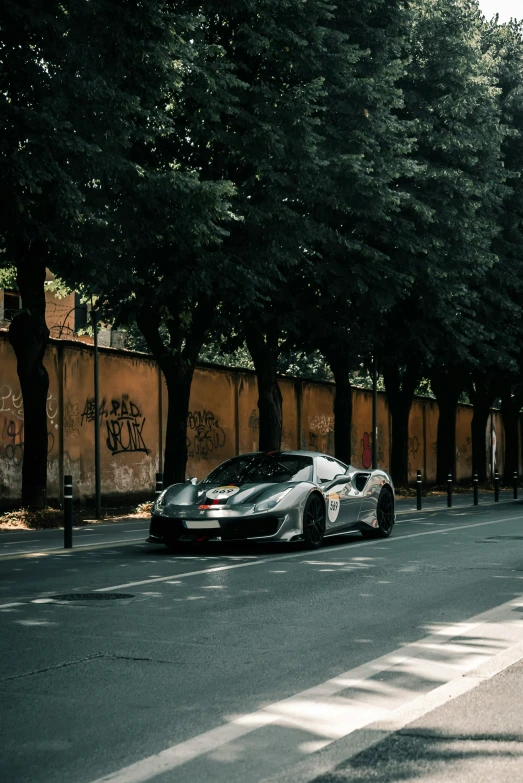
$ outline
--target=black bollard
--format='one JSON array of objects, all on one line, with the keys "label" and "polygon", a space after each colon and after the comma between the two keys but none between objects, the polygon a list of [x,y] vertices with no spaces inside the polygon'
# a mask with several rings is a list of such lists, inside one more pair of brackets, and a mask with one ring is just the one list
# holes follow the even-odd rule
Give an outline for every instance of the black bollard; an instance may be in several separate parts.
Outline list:
[{"label": "black bollard", "polygon": [[495,474],[494,483],[494,501],[497,502],[499,501],[499,487],[500,481],[498,472],[496,470]]},{"label": "black bollard", "polygon": [[417,510],[420,511],[422,510],[422,475],[421,470],[417,470],[416,490],[417,496]]},{"label": "black bollard", "polygon": [[473,477],[473,484],[474,498],[473,503],[476,507],[479,503],[479,496],[478,485],[479,481],[477,472],[475,473]]},{"label": "black bollard", "polygon": [[518,475],[517,471],[514,471],[513,478],[513,497],[516,501],[518,498]]},{"label": "black bollard", "polygon": [[156,473],[156,483],[155,496],[158,497],[161,493],[163,490],[163,473]]},{"label": "black bollard", "polygon": [[450,473],[448,474],[447,485],[447,507],[452,507],[452,474]]},{"label": "black bollard", "polygon": [[64,548],[72,548],[73,528],[72,503],[73,499],[72,490],[72,475],[64,475],[63,499],[64,503]]}]

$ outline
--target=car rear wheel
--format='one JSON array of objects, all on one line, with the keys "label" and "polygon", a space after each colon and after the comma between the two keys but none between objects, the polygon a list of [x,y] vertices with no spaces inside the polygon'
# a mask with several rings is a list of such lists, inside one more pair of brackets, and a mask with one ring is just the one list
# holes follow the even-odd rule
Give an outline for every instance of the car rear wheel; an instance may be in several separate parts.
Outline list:
[{"label": "car rear wheel", "polygon": [[390,536],[394,523],[394,500],[391,491],[386,487],[382,487],[378,500],[376,512],[378,527],[374,529],[370,528],[361,531],[364,538],[386,538]]},{"label": "car rear wheel", "polygon": [[388,487],[383,487],[380,493],[378,500],[377,511],[378,529],[377,533],[378,537],[385,538],[390,536],[394,525],[394,499],[392,494]]},{"label": "car rear wheel", "polygon": [[303,539],[307,548],[312,549],[316,549],[322,545],[325,532],[325,503],[319,495],[313,494],[308,499],[305,507],[303,519]]}]

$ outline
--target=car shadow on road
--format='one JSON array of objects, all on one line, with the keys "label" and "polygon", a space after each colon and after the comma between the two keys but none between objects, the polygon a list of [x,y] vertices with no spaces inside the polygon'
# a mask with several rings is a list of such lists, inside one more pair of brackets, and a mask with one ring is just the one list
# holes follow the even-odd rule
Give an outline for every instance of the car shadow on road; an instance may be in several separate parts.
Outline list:
[{"label": "car shadow on road", "polygon": [[[189,543],[183,545],[175,552],[170,551],[163,545],[150,545],[148,553],[167,558],[185,558],[190,559],[196,556],[216,557],[217,559],[229,556],[246,556],[255,557],[296,553],[310,554],[324,550],[332,550],[342,545],[362,543],[363,539],[358,532],[352,534],[329,537],[320,549],[312,550],[306,548],[302,542],[294,542],[268,543],[241,541],[235,542],[211,542]],[[134,553],[137,557],[143,555],[143,551]]]}]

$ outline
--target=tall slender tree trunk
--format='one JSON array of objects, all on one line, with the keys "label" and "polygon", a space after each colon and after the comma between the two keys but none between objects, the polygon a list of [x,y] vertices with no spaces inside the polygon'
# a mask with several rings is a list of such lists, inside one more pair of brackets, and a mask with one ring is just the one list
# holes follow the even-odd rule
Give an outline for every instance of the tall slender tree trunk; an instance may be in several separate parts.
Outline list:
[{"label": "tall slender tree trunk", "polygon": [[252,358],[257,376],[258,389],[259,429],[259,451],[269,451],[281,449],[282,425],[282,396],[277,377],[277,363],[279,352],[278,342],[279,332],[277,320],[275,319],[269,325],[265,334],[259,325],[251,321],[245,321],[244,328],[247,346]]},{"label": "tall slender tree trunk", "polygon": [[188,455],[187,442],[187,425],[189,409],[191,388],[195,366],[175,357],[167,357],[159,364],[166,380],[168,403],[167,422],[165,444],[165,456],[163,470],[165,486],[185,481]]},{"label": "tall slender tree trunk", "polygon": [[352,388],[349,377],[351,363],[349,357],[344,355],[331,355],[325,353],[326,358],[333,373],[335,382],[334,417],[334,445],[336,458],[347,464],[351,463],[352,449],[351,437],[352,429]]},{"label": "tall slender tree trunk", "polygon": [[413,364],[408,364],[402,371],[397,365],[385,363],[382,367],[388,402],[392,423],[392,433],[391,464],[390,469],[392,478],[396,486],[408,486],[409,458],[409,418],[416,387],[420,379],[420,372],[419,367]]},{"label": "tall slender tree trunk", "polygon": [[24,414],[24,453],[22,471],[22,507],[40,509],[46,506],[47,481],[47,458],[48,444],[46,407],[49,385],[48,373],[43,364],[43,360],[49,337],[45,316],[45,280],[46,276],[45,251],[38,243],[26,244],[20,251],[16,260],[18,288],[22,299],[22,312],[12,320],[9,330],[9,338],[17,357],[17,370],[23,400]]},{"label": "tall slender tree trunk", "polygon": [[184,327],[180,319],[167,320],[166,324],[169,331],[169,346],[165,343],[160,331],[161,319],[158,308],[143,307],[137,317],[137,324],[144,337],[151,352],[158,363],[166,381],[168,401],[167,421],[163,470],[165,486],[185,481],[188,455],[187,440],[187,426],[192,382],[197,360],[214,316],[215,306],[210,303],[207,297],[202,297],[192,312],[190,327]]},{"label": "tall slender tree trunk", "polygon": [[433,368],[430,373],[431,386],[437,402],[439,410],[437,437],[437,470],[436,483],[440,485],[445,484],[449,473],[455,478],[456,449],[456,419],[458,402],[460,395],[464,388],[466,380],[465,372],[460,368],[451,368],[444,370]]},{"label": "tall slender tree trunk", "polygon": [[475,373],[472,378],[473,382],[470,392],[471,400],[474,406],[471,427],[472,449],[472,460],[473,472],[478,474],[479,481],[484,484],[488,479],[488,465],[486,439],[486,434],[489,418],[491,405],[498,393],[498,386],[491,374],[485,375]]},{"label": "tall slender tree trunk", "polygon": [[509,485],[512,483],[514,472],[519,472],[519,417],[521,408],[523,404],[523,394],[520,388],[515,390],[509,382],[504,382],[501,393],[502,399],[502,405],[501,409],[505,438],[504,468],[503,479],[504,483]]}]

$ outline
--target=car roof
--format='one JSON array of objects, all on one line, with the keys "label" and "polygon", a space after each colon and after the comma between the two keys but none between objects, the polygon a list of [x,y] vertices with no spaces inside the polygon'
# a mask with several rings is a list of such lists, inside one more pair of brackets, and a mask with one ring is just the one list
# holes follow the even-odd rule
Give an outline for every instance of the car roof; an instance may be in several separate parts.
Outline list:
[{"label": "car roof", "polygon": [[[281,454],[290,455],[305,456],[315,458],[322,456],[328,457],[331,456],[320,452],[305,450],[271,450],[269,451],[261,451],[239,454],[238,457],[247,456],[253,456],[261,454]],[[336,459],[335,457],[331,457],[329,458]],[[339,462],[341,460],[335,460]]]}]

